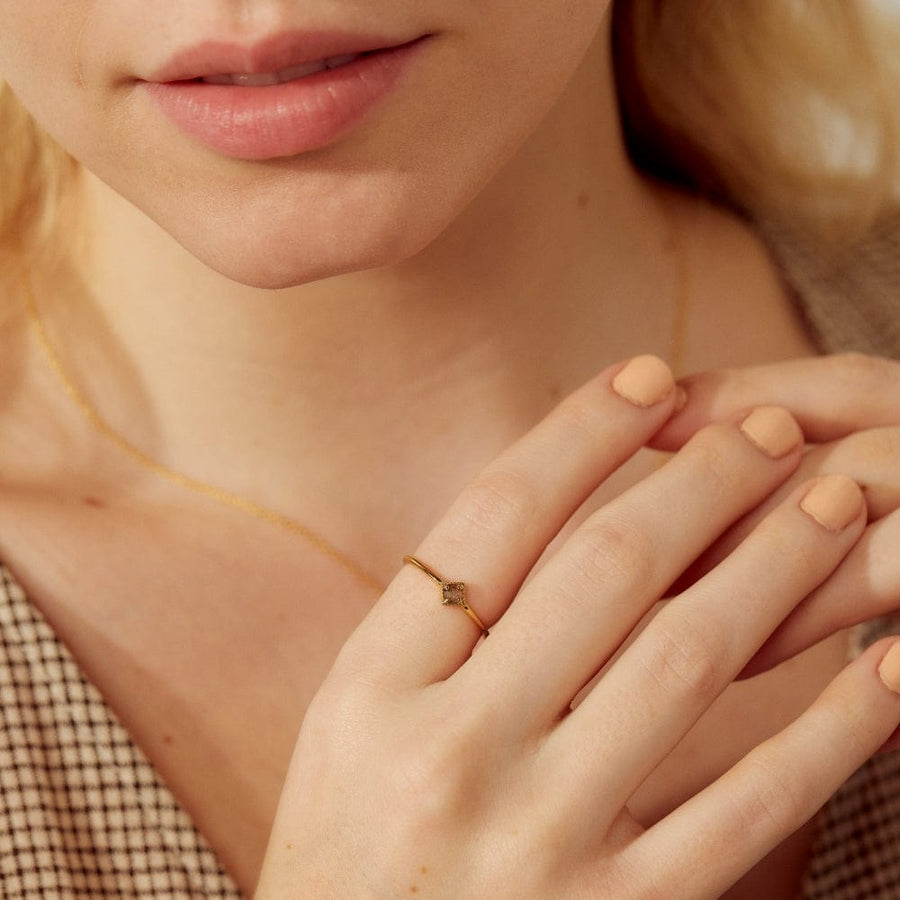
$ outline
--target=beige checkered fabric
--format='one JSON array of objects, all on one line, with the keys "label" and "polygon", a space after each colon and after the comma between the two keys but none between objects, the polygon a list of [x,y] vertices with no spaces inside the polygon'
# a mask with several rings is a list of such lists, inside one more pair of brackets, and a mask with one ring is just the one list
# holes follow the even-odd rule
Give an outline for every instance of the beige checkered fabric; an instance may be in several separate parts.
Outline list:
[{"label": "beige checkered fabric", "polygon": [[836,795],[821,814],[819,831],[801,896],[803,900],[897,900],[900,896],[900,753],[891,753],[875,758],[855,774]]},{"label": "beige checkered fabric", "polygon": [[186,814],[64,646],[4,568],[0,567],[0,894],[5,900],[131,898],[225,898],[239,900],[240,894]]},{"label": "beige checkered fabric", "polygon": [[794,289],[797,303],[823,350],[830,352],[850,350],[900,358],[900,214],[884,219],[861,240],[827,249],[792,229],[771,224],[761,226],[762,232],[789,285]]}]

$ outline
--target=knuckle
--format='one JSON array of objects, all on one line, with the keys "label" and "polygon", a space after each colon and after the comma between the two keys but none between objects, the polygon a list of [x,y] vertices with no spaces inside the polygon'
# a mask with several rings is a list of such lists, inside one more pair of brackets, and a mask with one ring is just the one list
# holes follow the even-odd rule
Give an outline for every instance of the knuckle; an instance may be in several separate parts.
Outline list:
[{"label": "knuckle", "polygon": [[666,692],[686,701],[691,705],[708,703],[719,694],[727,679],[726,662],[727,658],[723,640],[716,629],[697,621],[697,617],[680,612],[677,616],[670,614],[679,601],[675,600],[664,612],[659,614],[646,633],[648,645],[643,656],[643,662],[652,680]]},{"label": "knuckle", "polygon": [[892,472],[900,455],[900,428],[892,427],[872,429],[871,434],[874,441],[874,449],[878,461],[882,463],[890,463]]},{"label": "knuckle", "polygon": [[739,464],[730,439],[730,429],[719,424],[708,426],[700,431],[694,440],[687,445],[692,464],[696,470],[703,473],[705,489],[717,497],[732,495],[740,482]]},{"label": "knuckle", "polygon": [[884,740],[883,734],[884,722],[875,710],[865,702],[861,702],[859,694],[840,689],[837,683],[832,682],[832,686],[826,690],[819,702],[819,722],[807,724],[808,733],[812,733],[812,728],[828,729],[832,736],[830,742],[836,746],[840,743],[842,756],[847,759],[867,759]]},{"label": "knuckle", "polygon": [[820,528],[804,529],[798,526],[798,514],[794,503],[786,503],[771,513],[756,527],[747,540],[759,541],[766,557],[777,563],[778,559],[790,559],[790,569],[773,570],[791,578],[785,584],[793,583],[806,585],[825,578],[834,562],[834,544],[825,536],[829,533]]},{"label": "knuckle", "polygon": [[490,534],[512,524],[531,521],[537,513],[539,506],[537,488],[525,477],[516,471],[495,466],[483,473],[467,487],[460,501],[460,509],[465,520],[481,533]]},{"label": "knuckle", "polygon": [[842,381],[854,390],[867,389],[883,383],[884,379],[888,373],[885,362],[876,357],[853,351],[849,351],[833,355],[830,360],[837,366]]},{"label": "knuckle", "polygon": [[878,468],[888,463],[893,468],[900,453],[900,428],[880,427],[857,432],[845,439],[846,448],[851,454],[851,459],[859,461],[866,467]]},{"label": "knuckle", "polygon": [[611,584],[629,585],[635,591],[646,583],[654,554],[654,549],[649,535],[623,520],[614,521],[606,517],[587,521],[579,531],[577,548],[572,563],[581,589],[609,591]]},{"label": "knuckle", "polygon": [[571,433],[575,439],[580,436],[592,442],[607,436],[604,426],[605,420],[596,404],[590,402],[582,390],[562,401],[557,408],[557,413],[567,434]]},{"label": "knuckle", "polygon": [[894,412],[900,391],[900,364],[898,360],[871,356],[856,352],[845,352],[823,360],[823,364],[834,369],[831,379],[835,388],[832,402],[835,409],[842,410],[844,414],[850,414],[852,421],[873,424],[888,424],[897,421]]},{"label": "knuckle", "polygon": [[751,833],[763,832],[780,834],[792,831],[806,818],[806,805],[803,801],[800,779],[791,777],[789,769],[784,770],[769,761],[760,753],[756,758],[747,759],[749,779],[741,810],[744,823]]}]

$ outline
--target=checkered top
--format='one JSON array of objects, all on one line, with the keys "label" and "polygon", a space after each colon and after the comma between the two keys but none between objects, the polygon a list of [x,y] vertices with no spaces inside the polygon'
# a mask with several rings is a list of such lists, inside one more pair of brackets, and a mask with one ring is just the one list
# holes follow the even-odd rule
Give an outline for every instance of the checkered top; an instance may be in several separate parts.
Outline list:
[{"label": "checkered top", "polygon": [[834,797],[822,813],[819,832],[801,896],[802,900],[896,900],[900,895],[900,753],[890,753],[875,758],[855,774]]},{"label": "checkered top", "polygon": [[4,568],[0,566],[0,894],[8,900],[57,900],[115,898],[221,898],[240,900],[241,895],[189,818],[91,683],[87,680],[66,648]]},{"label": "checkered top", "polygon": [[[0,565],[0,883],[2,896],[11,900],[97,898],[223,898],[241,900],[239,892],[189,818],[91,683],[86,679],[68,651],[5,568]],[[880,757],[857,772],[824,810],[816,850],[804,884],[801,900],[896,900],[900,895],[900,753]]]}]

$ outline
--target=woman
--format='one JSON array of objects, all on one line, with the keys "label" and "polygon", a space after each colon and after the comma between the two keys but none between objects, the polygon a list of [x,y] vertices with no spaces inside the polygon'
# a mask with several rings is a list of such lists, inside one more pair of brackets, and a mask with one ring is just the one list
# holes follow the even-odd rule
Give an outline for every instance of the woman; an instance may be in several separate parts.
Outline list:
[{"label": "woman", "polygon": [[[7,208],[2,530],[12,649],[11,795],[29,797],[6,815],[8,895],[310,897],[714,897],[793,897],[806,867],[814,830],[802,824],[900,724],[900,663],[892,641],[878,643],[845,669],[846,580],[863,566],[869,586],[852,613],[862,621],[896,600],[896,572],[880,546],[897,526],[891,443],[897,405],[897,372],[886,364],[840,361],[701,378],[680,393],[661,356],[682,372],[803,357],[815,351],[759,238],[730,214],[637,174],[623,148],[611,67],[609,3],[226,3],[33,2],[0,4],[0,71],[23,106],[78,162],[55,206],[21,190]],[[752,665],[792,656],[826,632],[831,636],[768,675],[731,685],[783,618],[810,597]],[[674,582],[683,593],[640,632],[639,622]],[[21,171],[32,178],[52,149],[42,137]],[[659,447],[685,446],[668,465],[642,447],[656,436]],[[805,455],[798,423],[785,403],[822,448]],[[613,658],[593,691],[580,690]],[[822,409],[840,388],[847,402]]]}]

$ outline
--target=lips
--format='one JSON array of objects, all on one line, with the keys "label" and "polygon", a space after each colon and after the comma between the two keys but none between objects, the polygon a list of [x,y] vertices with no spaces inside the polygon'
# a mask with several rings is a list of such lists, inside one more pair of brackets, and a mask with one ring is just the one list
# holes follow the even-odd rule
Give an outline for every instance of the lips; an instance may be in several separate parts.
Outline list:
[{"label": "lips", "polygon": [[319,32],[285,32],[251,45],[223,42],[206,42],[180,51],[142,83],[159,110],[179,129],[214,151],[227,156],[255,160],[294,156],[327,145],[344,133],[389,94],[428,36],[400,43],[375,37]]}]

